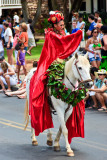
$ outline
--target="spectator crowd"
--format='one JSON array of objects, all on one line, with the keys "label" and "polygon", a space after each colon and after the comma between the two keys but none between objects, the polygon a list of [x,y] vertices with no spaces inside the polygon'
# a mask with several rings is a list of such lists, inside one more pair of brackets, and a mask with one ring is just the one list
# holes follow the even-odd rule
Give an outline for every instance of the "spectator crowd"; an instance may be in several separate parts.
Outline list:
[{"label": "spectator crowd", "polygon": [[[90,23],[89,27],[87,31],[85,31],[85,22],[83,21],[83,17],[76,12],[72,12],[72,32],[70,33],[74,33],[80,29],[83,31],[83,41],[84,39],[84,35],[88,36],[88,38],[86,41],[85,49],[85,53],[88,53],[89,63],[90,61],[91,67],[90,73],[93,81],[93,85],[92,87],[87,94],[86,98],[85,99],[86,107],[91,108],[97,109],[100,111],[106,111],[107,99],[107,26],[103,25],[102,20],[98,11],[96,11],[94,15],[90,14],[88,17],[88,22]],[[78,49],[77,52],[79,49],[78,47]]]},{"label": "spectator crowd", "polygon": [[[12,19],[9,15],[5,18],[1,17],[0,20],[0,82],[1,88],[0,92],[5,92],[6,95],[9,96],[17,95],[20,98],[25,98],[26,96],[26,88],[27,72],[25,56],[27,54],[31,55],[31,52],[32,48],[36,46],[34,36],[34,29],[32,26],[32,20],[28,18],[28,23],[24,22],[23,16],[21,14],[20,18],[15,11],[13,18]],[[83,37],[82,41],[86,40],[85,50],[85,54],[87,51],[88,55],[89,61],[91,65],[91,69],[90,73],[94,84],[87,94],[85,100],[86,106],[87,104],[90,96],[93,102],[93,108],[98,108],[98,109],[100,111],[105,111],[106,109],[107,95],[107,26],[103,25],[102,20],[98,11],[96,11],[94,15],[90,14],[88,17],[88,21],[90,25],[87,31],[85,29],[86,23],[85,23],[82,15],[81,14],[80,16],[78,12],[73,12],[72,15],[71,25],[72,29],[71,33],[68,33],[66,29],[65,30],[66,34],[72,34],[78,31],[78,30],[82,30]],[[25,77],[21,85],[20,82],[20,71],[21,65],[23,68],[23,72],[24,70]],[[11,86],[18,85],[16,84],[20,84],[20,88],[17,91],[13,92],[11,90]],[[6,48],[6,52],[8,60],[7,61],[5,60],[4,51],[4,47]],[[14,51],[15,59],[15,67],[14,64],[13,53]],[[37,63],[35,61],[34,63],[34,67],[37,67]],[[77,52],[79,51],[81,44],[76,51]],[[98,106],[98,102],[100,102],[100,107],[99,109]],[[85,38],[87,35],[89,39],[85,40]],[[7,85],[7,90],[6,88]]]}]

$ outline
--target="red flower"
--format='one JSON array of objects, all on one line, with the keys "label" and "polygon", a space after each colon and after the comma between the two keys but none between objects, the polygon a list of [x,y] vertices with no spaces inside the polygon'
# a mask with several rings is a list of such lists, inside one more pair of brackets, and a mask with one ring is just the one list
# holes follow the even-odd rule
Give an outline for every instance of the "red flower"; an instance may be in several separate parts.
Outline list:
[{"label": "red flower", "polygon": [[50,19],[49,17],[48,21],[53,23],[54,24],[57,22],[61,21],[59,20],[64,20],[64,16],[58,11],[56,11],[55,14],[50,14]]}]

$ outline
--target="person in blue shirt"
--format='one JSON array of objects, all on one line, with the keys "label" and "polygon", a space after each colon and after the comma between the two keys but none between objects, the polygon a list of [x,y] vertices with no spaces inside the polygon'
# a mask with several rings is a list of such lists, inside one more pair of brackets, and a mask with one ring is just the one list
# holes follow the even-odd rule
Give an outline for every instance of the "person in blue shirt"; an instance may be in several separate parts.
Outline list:
[{"label": "person in blue shirt", "polygon": [[95,24],[96,26],[95,20],[94,22],[95,18],[94,15],[90,14],[88,17],[89,24],[90,23],[91,23],[87,32],[86,33],[88,36],[88,38],[92,37],[91,32],[92,34],[92,29],[93,31]]},{"label": "person in blue shirt", "polygon": [[73,28],[71,33],[74,33],[78,31],[80,29],[78,28],[77,27],[77,21],[75,19],[72,24]]}]

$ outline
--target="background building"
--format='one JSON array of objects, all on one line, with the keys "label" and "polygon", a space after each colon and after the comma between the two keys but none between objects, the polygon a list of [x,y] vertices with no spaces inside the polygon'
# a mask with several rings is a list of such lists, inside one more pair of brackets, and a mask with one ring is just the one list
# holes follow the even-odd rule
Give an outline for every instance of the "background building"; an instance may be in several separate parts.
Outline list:
[{"label": "background building", "polygon": [[107,0],[83,0],[80,10],[80,12],[93,13],[98,10],[99,12],[103,12],[101,11],[106,12],[107,12]]},{"label": "background building", "polygon": [[15,10],[17,12],[20,12],[22,7],[21,6],[21,0],[0,0],[0,16],[5,16],[9,14],[10,15],[14,14]]}]

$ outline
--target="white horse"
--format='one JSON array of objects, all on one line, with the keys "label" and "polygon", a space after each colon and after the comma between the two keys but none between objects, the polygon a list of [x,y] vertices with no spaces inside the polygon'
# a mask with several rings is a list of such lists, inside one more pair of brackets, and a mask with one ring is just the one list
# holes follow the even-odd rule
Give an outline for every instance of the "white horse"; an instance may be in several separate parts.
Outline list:
[{"label": "white horse", "polygon": [[[65,84],[67,88],[73,89],[73,86],[75,86],[78,80],[82,81],[91,80],[90,73],[90,66],[89,62],[87,58],[87,55],[83,56],[75,54],[72,58],[65,63],[64,77],[63,81]],[[66,113],[67,107],[68,109],[68,104],[59,99],[57,99],[53,96],[51,96],[52,103],[57,113],[59,119],[60,125],[60,127],[54,142],[54,150],[56,151],[60,150],[59,140],[60,140],[61,133],[63,133],[65,140],[66,144],[67,154],[69,156],[74,156],[74,152],[72,150],[68,141],[68,131],[66,126],[66,122],[72,113],[73,108],[71,104],[70,107],[68,111]],[[52,146],[52,136],[52,135],[49,129],[48,136],[48,142],[50,142]],[[89,85],[92,85],[92,82],[88,82]],[[34,133],[33,135],[33,139],[35,137]],[[71,84],[72,82],[72,86]]]}]

